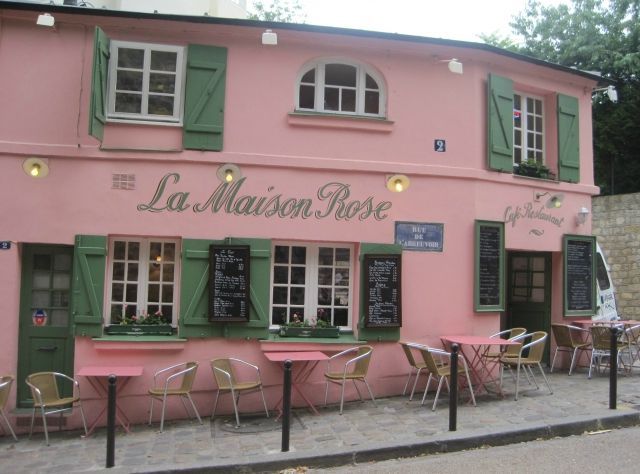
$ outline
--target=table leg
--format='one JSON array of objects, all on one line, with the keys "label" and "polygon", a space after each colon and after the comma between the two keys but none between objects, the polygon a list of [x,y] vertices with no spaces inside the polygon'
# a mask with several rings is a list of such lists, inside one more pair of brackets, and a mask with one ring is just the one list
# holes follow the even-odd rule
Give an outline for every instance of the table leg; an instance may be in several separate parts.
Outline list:
[{"label": "table leg", "polygon": [[[105,404],[94,420],[88,428],[88,435],[90,435],[94,432],[102,418],[105,414],[107,409],[108,396],[107,386],[101,382],[101,379],[96,377],[87,377],[90,384],[100,399],[105,401]],[[116,402],[116,419],[127,433],[130,433],[130,421]],[[129,380],[129,377],[121,377],[122,383],[117,387],[116,400],[117,401],[118,396]]]}]

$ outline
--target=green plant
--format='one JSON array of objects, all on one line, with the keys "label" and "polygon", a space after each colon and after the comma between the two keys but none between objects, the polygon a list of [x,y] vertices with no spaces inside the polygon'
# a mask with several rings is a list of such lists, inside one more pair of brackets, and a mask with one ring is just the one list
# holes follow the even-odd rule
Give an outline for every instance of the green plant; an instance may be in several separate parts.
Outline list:
[{"label": "green plant", "polygon": [[125,312],[120,323],[122,325],[157,325],[168,324],[163,315],[160,309],[153,313],[143,313],[139,315],[134,314],[128,315],[126,313],[126,305],[125,308]]},{"label": "green plant", "polygon": [[548,167],[534,159],[528,159],[523,161],[517,165],[514,165],[514,174],[525,176],[543,178],[549,178],[550,171]]}]

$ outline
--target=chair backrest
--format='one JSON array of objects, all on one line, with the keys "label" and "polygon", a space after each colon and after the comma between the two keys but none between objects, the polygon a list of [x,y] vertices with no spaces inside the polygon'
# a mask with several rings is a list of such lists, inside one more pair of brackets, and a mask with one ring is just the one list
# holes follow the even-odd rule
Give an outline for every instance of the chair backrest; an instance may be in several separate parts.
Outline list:
[{"label": "chair backrest", "polygon": [[519,356],[523,341],[526,334],[526,329],[521,327],[511,328],[509,333],[507,339],[521,343],[519,344],[514,344],[506,346],[505,350],[504,355],[508,357],[517,357]]},{"label": "chair backrest", "polygon": [[569,326],[565,324],[559,324],[555,323],[551,325],[553,335],[556,341],[556,345],[562,347],[572,347],[572,341],[571,332]]},{"label": "chair backrest", "polygon": [[401,342],[400,344],[410,365],[413,367],[416,367],[416,363],[411,347],[408,343]]},{"label": "chair backrest", "polygon": [[6,404],[8,400],[10,391],[14,378],[13,376],[9,375],[0,376],[0,410],[2,410]]},{"label": "chair backrest", "polygon": [[594,349],[604,351],[610,350],[611,346],[611,328],[608,326],[596,325],[592,325],[590,330],[591,334],[592,341],[592,345]]},{"label": "chair backrest", "polygon": [[231,387],[236,385],[236,380],[231,361],[229,358],[220,358],[211,360],[211,365],[214,376],[219,389],[230,389]]},{"label": "chair backrest", "polygon": [[370,346],[364,345],[366,346],[360,346],[358,349],[356,358],[360,357],[356,362],[352,374],[358,376],[365,377],[367,374],[373,348]]},{"label": "chair backrest", "polygon": [[442,359],[442,353],[445,351],[425,347],[420,349],[423,358],[428,371],[436,375],[440,375],[440,369],[446,367],[445,363]]},{"label": "chair backrest", "polygon": [[625,335],[628,342],[632,345],[637,344],[635,345],[640,345],[640,324],[629,327],[625,331]]},{"label": "chair backrest", "polygon": [[[30,386],[34,402],[46,404],[60,400],[60,396],[55,372],[37,372],[39,373],[34,373],[27,376],[26,380],[29,385]],[[39,395],[35,388],[39,389]]]},{"label": "chair backrest", "polygon": [[181,387],[181,390],[188,392],[190,392],[192,388],[195,378],[198,366],[197,362],[190,361],[185,363],[185,368],[182,370],[188,370],[183,375]]},{"label": "chair backrest", "polygon": [[548,334],[543,331],[537,331],[529,334],[530,340],[526,345],[529,350],[528,354],[527,359],[534,362],[541,362],[544,354],[545,344]]}]

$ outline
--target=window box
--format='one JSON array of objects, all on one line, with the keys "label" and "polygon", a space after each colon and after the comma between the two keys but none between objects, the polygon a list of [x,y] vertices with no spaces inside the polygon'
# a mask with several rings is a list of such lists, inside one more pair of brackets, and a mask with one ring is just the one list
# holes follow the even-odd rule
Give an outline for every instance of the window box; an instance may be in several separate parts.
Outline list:
[{"label": "window box", "polygon": [[110,335],[173,335],[173,329],[170,324],[152,325],[116,324],[118,325],[112,325],[106,326],[106,333]]},{"label": "window box", "polygon": [[322,338],[339,338],[339,327],[290,327],[282,326],[279,333],[281,337],[299,337]]},{"label": "window box", "polygon": [[524,161],[515,166],[514,167],[514,174],[523,176],[539,178],[546,179],[550,179],[551,174],[549,169],[545,166],[533,160],[527,160],[529,161]]}]

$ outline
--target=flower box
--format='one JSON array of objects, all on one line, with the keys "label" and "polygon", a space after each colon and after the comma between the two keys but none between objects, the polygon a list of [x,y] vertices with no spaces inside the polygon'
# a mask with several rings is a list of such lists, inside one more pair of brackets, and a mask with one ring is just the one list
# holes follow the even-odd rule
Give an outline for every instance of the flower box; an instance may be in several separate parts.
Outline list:
[{"label": "flower box", "polygon": [[281,327],[280,332],[280,337],[298,337],[321,338],[339,338],[339,327]]},{"label": "flower box", "polygon": [[122,324],[117,324],[115,325],[106,326],[106,333],[110,335],[173,335],[173,329],[170,324],[148,325]]}]

